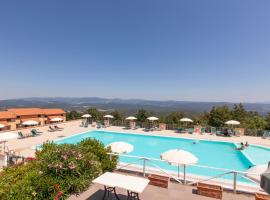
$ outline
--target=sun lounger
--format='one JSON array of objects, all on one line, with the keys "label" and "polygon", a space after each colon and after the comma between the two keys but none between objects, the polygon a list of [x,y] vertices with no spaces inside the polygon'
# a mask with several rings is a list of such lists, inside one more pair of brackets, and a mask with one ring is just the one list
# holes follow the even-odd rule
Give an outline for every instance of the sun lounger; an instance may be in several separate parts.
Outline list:
[{"label": "sun lounger", "polygon": [[104,185],[104,189],[105,189],[104,193],[104,197],[108,196],[110,194],[114,193],[116,198],[120,200],[116,192],[116,188],[127,190],[127,199],[139,199],[139,194],[141,194],[149,183],[148,179],[131,176],[127,175],[119,174],[108,172],[105,173],[94,180],[92,182],[96,184],[99,184]]},{"label": "sun lounger", "polygon": [[37,133],[42,133],[42,131],[40,131],[37,129],[31,129],[33,130]]},{"label": "sun lounger", "polygon": [[55,124],[54,128],[57,129],[61,130],[65,128],[60,127],[56,125]]},{"label": "sun lounger", "polygon": [[49,131],[51,132],[58,131],[55,129],[51,126],[49,126]]},{"label": "sun lounger", "polygon": [[21,139],[26,138],[26,137],[20,130],[18,133],[18,138]]},{"label": "sun lounger", "polygon": [[185,133],[186,132],[185,129],[180,127],[181,128],[176,128],[176,132],[179,133]]},{"label": "sun lounger", "polygon": [[217,133],[217,131],[216,127],[211,127],[211,133],[209,134],[214,135],[218,134]]},{"label": "sun lounger", "polygon": [[270,132],[266,130],[265,130],[262,137],[264,139],[268,139],[270,136]]},{"label": "sun lounger", "polygon": [[235,130],[234,134],[236,137],[240,137],[241,135],[240,131],[239,130]]},{"label": "sun lounger", "polygon": [[206,128],[204,127],[202,127],[200,131],[201,135],[202,134],[206,133]]},{"label": "sun lounger", "polygon": [[194,132],[194,128],[189,128],[188,131],[189,134],[193,134]]},{"label": "sun lounger", "polygon": [[32,135],[30,136],[37,136],[41,134],[39,133],[37,133],[36,130],[32,129],[31,132]]},{"label": "sun lounger", "polygon": [[97,123],[97,126],[95,126],[99,129],[102,128],[101,123]]}]

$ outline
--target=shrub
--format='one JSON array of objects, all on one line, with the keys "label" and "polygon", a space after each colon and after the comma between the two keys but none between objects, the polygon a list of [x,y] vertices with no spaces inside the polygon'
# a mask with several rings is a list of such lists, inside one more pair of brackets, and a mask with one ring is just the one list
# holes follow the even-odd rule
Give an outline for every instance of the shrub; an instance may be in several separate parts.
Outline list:
[{"label": "shrub", "polygon": [[116,167],[117,158],[113,158],[112,162],[107,154],[107,151],[101,143],[95,140],[87,139],[78,144],[65,144],[59,145],[52,143],[47,143],[43,145],[42,150],[36,152],[36,159],[27,159],[30,160],[26,164],[19,166],[4,169],[4,170],[0,175],[0,200],[13,199],[36,200],[43,199],[50,199],[55,200],[66,199],[71,194],[82,192],[84,190],[89,187],[93,179],[105,171],[112,170]]}]

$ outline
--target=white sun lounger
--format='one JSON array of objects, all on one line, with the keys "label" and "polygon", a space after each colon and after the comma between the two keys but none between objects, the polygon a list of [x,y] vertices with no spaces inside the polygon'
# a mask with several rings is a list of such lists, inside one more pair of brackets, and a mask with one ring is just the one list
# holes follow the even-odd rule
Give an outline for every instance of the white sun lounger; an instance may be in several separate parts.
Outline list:
[{"label": "white sun lounger", "polygon": [[149,180],[144,178],[140,178],[132,176],[113,173],[107,172],[105,173],[94,180],[93,179],[93,183],[104,185],[105,190],[103,199],[112,192],[113,192],[118,200],[119,200],[119,198],[116,193],[115,188],[119,188],[127,190],[128,195],[128,199],[139,199],[139,194],[141,194],[149,183]]}]

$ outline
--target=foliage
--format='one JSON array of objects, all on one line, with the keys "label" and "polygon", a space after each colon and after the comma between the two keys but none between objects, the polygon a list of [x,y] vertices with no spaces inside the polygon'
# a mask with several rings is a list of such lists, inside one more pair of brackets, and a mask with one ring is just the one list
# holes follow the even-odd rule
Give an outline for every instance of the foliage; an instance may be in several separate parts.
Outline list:
[{"label": "foliage", "polygon": [[232,116],[228,106],[224,105],[226,106],[218,107],[213,107],[209,114],[209,119],[208,123],[210,126],[217,127],[223,127],[225,122],[231,119]]},{"label": "foliage", "polygon": [[151,113],[143,109],[139,109],[136,115],[137,121],[140,122],[146,122],[147,118],[150,117]]},{"label": "foliage", "polygon": [[0,175],[1,176],[0,183],[0,200],[15,199],[35,200],[44,199],[48,200],[65,199],[71,194],[78,193],[88,188],[92,180],[100,174],[104,172],[113,170],[116,166],[117,158],[114,157],[112,161],[110,161],[107,151],[101,143],[95,140],[87,139],[78,144],[68,144],[58,145],[51,143],[47,143],[43,145],[42,150],[36,152],[36,159],[27,163],[27,164],[15,167],[5,169]]},{"label": "foliage", "polygon": [[270,130],[270,113],[268,113],[265,119],[266,123],[266,129],[269,130]]},{"label": "foliage", "polygon": [[72,120],[80,119],[81,118],[81,114],[79,112],[75,111],[70,111],[72,112],[68,112],[67,111],[66,116],[67,121]]},{"label": "foliage", "polygon": [[[231,110],[228,106],[213,107],[210,112],[205,112],[201,114],[195,114],[187,113],[187,116],[189,116],[193,119],[194,123],[192,125],[212,126],[214,127],[221,128],[228,127],[224,123],[229,120],[238,120],[241,124],[239,127],[245,128],[247,134],[251,135],[255,135],[260,134],[262,130],[266,129],[270,130],[270,112],[266,117],[262,116],[257,112],[251,111],[247,111],[241,102],[240,104],[235,104]],[[169,114],[159,116],[159,121],[167,124],[171,128],[175,128],[180,125],[179,120],[183,117],[187,117],[184,113],[180,111],[176,111]],[[144,109],[139,109],[136,114],[137,122],[145,126],[149,123],[147,119],[150,116],[154,115],[153,112],[148,111]],[[87,113],[91,114],[94,121],[103,121],[103,113],[99,112],[96,108],[91,108],[87,110]],[[124,119],[124,115],[117,111],[111,113],[114,117],[114,125],[123,125],[122,122]],[[73,111],[67,114],[67,119],[80,117],[80,114]],[[119,124],[115,123],[116,122],[120,122]]]},{"label": "foliage", "polygon": [[110,114],[114,117],[113,121],[122,121],[124,118],[122,114],[121,113],[117,111],[114,111]]},{"label": "foliage", "polygon": [[99,111],[95,108],[89,108],[87,111],[87,113],[91,115],[91,119],[95,121],[102,121],[103,119],[103,113]]}]

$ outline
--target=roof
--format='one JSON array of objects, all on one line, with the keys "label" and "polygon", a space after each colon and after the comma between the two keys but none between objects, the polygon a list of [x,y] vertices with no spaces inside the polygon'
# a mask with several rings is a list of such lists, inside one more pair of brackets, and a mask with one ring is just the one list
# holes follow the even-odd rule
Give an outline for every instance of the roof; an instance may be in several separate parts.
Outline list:
[{"label": "roof", "polygon": [[13,113],[15,116],[16,119],[16,116],[20,116],[35,115],[43,115],[41,114],[50,115],[58,115],[65,114],[65,111],[61,109],[55,108],[49,109],[33,108],[9,108],[11,109],[7,109],[7,111]]},{"label": "roof", "polygon": [[42,109],[38,108],[10,108],[12,109],[7,109],[7,111],[12,112],[16,115],[18,116],[33,115],[38,115],[43,114]]},{"label": "roof", "polygon": [[53,108],[55,109],[42,109],[43,113],[46,115],[58,115],[65,114],[65,111],[61,109]]},{"label": "roof", "polygon": [[0,119],[15,119],[16,117],[16,116],[13,112],[5,111],[0,111]]},{"label": "roof", "polygon": [[49,121],[50,120],[55,118],[59,118],[63,119],[63,116],[48,116]]}]

